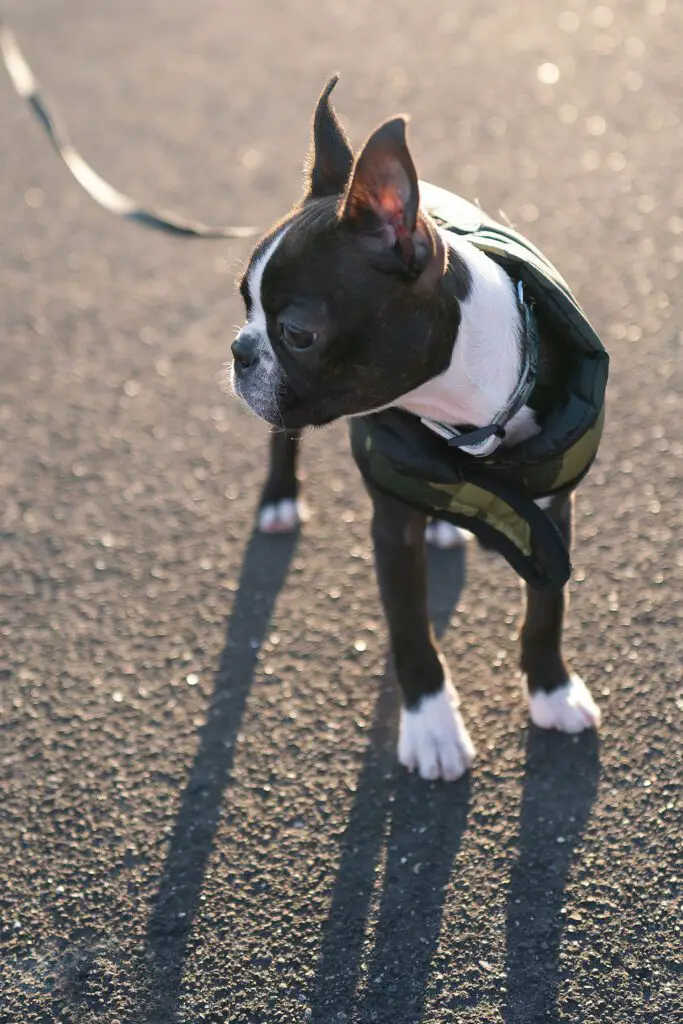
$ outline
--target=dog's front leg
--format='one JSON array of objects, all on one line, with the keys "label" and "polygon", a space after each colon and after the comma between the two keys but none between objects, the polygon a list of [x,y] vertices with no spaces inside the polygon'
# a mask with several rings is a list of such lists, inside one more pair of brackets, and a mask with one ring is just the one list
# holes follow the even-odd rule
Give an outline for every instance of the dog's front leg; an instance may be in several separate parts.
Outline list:
[{"label": "dog's front leg", "polygon": [[[573,733],[600,725],[600,712],[582,678],[567,668],[562,656],[561,643],[566,601],[565,587],[560,591],[541,592],[527,585],[527,598],[525,618],[521,634],[521,666],[526,679],[531,720],[538,726]],[[572,499],[568,495],[552,499],[547,511],[559,529],[569,550],[571,545],[572,523]]]},{"label": "dog's front leg", "polygon": [[305,514],[304,506],[299,497],[299,482],[297,476],[298,457],[302,434],[298,431],[277,430],[271,433],[268,476],[261,495],[258,517],[259,529],[265,533],[287,533],[295,530],[300,526]]},{"label": "dog's front leg", "polygon": [[466,772],[473,760],[475,751],[458,709],[459,699],[436,644],[429,620],[427,602],[427,565],[425,545],[425,516],[370,488],[374,508],[372,530],[378,583],[388,625],[394,668],[403,695],[398,752],[399,761],[411,770],[417,769],[423,778],[455,780]]}]

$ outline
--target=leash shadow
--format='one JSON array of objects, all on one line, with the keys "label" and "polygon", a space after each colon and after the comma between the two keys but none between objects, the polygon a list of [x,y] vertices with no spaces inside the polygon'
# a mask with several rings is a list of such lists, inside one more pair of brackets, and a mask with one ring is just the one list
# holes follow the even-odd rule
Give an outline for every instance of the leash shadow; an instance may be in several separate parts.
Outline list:
[{"label": "leash shadow", "polygon": [[144,955],[147,966],[143,1000],[139,1017],[147,1024],[173,1024],[177,1017],[186,950],[218,824],[233,762],[234,749],[255,670],[259,649],[268,629],[276,599],[284,583],[298,540],[297,533],[270,538],[254,530],[246,546],[235,603],[226,625],[226,639],[215,675],[214,689],[205,725],[200,729],[198,748],[183,792],[147,928]]},{"label": "leash shadow", "polygon": [[597,794],[600,770],[598,738],[592,731],[571,736],[530,726],[526,746],[526,764],[521,805],[518,841],[519,854],[511,872],[506,928],[506,949],[507,993],[503,1011],[504,1024],[533,1024],[541,1020],[549,1024],[561,1024],[557,1003],[561,974],[559,961],[560,945],[566,923],[564,906],[567,881]]},{"label": "leash shadow", "polygon": [[[381,684],[355,799],[341,846],[341,855],[329,912],[323,932],[310,1005],[315,1024],[331,1024],[343,1019],[384,1021],[393,1024],[413,1024],[422,1018],[433,958],[440,933],[445,894],[467,823],[470,800],[470,784],[468,776],[453,785],[431,784],[405,772],[396,762],[395,747],[400,703],[398,687],[389,663]],[[430,610],[437,634],[443,633],[458,602],[465,580],[465,550],[429,552]]]}]

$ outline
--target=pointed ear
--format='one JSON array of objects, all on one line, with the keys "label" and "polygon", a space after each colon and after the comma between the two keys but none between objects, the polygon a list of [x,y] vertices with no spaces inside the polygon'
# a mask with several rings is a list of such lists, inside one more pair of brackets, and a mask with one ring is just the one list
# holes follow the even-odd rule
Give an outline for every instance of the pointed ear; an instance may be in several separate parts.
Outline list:
[{"label": "pointed ear", "polygon": [[399,116],[381,125],[369,138],[357,159],[344,201],[342,221],[355,231],[368,236],[374,246],[393,253],[409,276],[415,278],[421,273],[434,251],[434,240],[428,226],[418,217],[419,191],[417,174],[406,141],[406,118]]},{"label": "pointed ear", "polygon": [[319,98],[314,115],[311,144],[307,163],[308,173],[307,195],[312,198],[333,195],[341,195],[346,187],[353,163],[353,154],[345,133],[330,102],[330,95],[340,76],[334,75],[327,83]]}]

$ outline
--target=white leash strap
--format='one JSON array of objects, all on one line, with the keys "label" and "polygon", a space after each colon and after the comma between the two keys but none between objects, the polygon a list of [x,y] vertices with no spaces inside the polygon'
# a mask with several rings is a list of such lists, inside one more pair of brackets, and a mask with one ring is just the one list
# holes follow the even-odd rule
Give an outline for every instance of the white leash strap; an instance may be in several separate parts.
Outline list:
[{"label": "white leash strap", "polygon": [[142,208],[134,199],[119,191],[100,176],[81,156],[72,144],[65,129],[48,107],[37,80],[22,53],[13,32],[0,20],[0,51],[15,91],[29,107],[43,128],[55,150],[75,179],[94,201],[112,214],[157,230],[188,237],[213,238],[247,238],[259,233],[257,228],[236,226],[214,227],[181,216],[169,211]]}]

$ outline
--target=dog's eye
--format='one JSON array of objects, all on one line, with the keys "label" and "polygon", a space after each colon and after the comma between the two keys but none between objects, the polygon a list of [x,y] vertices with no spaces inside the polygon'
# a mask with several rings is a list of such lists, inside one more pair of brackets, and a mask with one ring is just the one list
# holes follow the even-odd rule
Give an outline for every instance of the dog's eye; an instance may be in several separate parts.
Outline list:
[{"label": "dog's eye", "polygon": [[302,350],[310,347],[316,339],[316,334],[294,325],[285,323],[281,323],[280,328],[281,339],[290,347],[297,350]]}]

